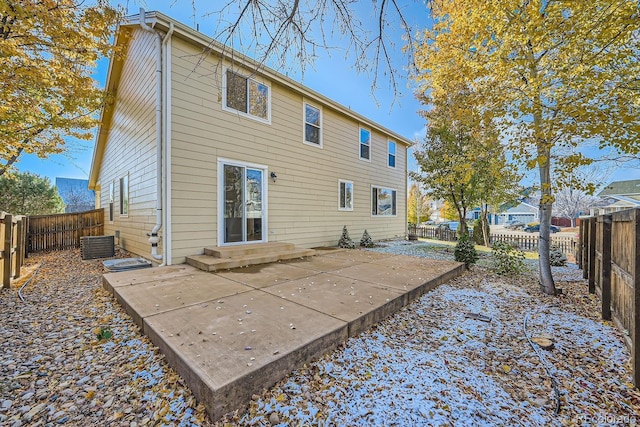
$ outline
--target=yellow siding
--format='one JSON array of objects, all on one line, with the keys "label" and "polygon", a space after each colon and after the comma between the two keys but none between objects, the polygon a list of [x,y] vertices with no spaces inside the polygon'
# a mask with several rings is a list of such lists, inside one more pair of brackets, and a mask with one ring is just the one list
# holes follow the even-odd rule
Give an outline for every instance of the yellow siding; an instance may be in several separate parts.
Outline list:
[{"label": "yellow siding", "polygon": [[[99,174],[98,182],[100,187],[100,206],[105,209],[105,234],[113,235],[117,229],[120,233],[119,245],[133,254],[149,257],[151,248],[146,235],[154,227],[156,220],[156,143],[155,120],[155,44],[153,36],[141,30],[135,30],[129,46],[119,85],[102,164]],[[129,212],[127,217],[119,215],[120,192],[119,181],[125,174],[129,174]],[[109,184],[112,180],[114,184],[114,222],[109,224]]]},{"label": "yellow siding", "polygon": [[[336,244],[346,224],[354,241],[358,241],[366,228],[374,240],[404,236],[406,225],[406,147],[397,141],[396,169],[387,167],[387,136],[372,130],[371,162],[359,160],[359,122],[313,100],[306,101],[322,108],[323,148],[303,144],[303,97],[290,89],[267,81],[271,89],[271,124],[266,124],[222,110],[221,67],[216,58],[210,57],[200,64],[200,50],[175,37],[172,42],[172,151],[171,155],[172,181],[172,263],[183,262],[185,256],[202,253],[204,246],[217,246],[217,162],[219,158],[265,165],[278,176],[277,183],[268,180],[268,241],[288,241],[304,248]],[[395,189],[397,193],[397,217],[371,217],[371,189],[372,185]],[[352,181],[354,185],[354,210],[350,212],[338,211],[338,179]]]}]

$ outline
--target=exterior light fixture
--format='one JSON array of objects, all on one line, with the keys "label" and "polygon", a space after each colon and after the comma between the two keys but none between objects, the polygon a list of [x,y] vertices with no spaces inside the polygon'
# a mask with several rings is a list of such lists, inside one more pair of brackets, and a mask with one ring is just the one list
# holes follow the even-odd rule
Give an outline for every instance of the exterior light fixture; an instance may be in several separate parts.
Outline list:
[{"label": "exterior light fixture", "polygon": [[271,178],[274,183],[276,182],[277,178],[277,176],[275,172],[271,172],[270,175]]}]

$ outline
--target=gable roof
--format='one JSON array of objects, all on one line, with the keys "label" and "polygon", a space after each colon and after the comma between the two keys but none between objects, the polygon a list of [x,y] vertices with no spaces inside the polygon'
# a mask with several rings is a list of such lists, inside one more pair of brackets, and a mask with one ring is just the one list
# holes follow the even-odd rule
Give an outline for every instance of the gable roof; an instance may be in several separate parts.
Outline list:
[{"label": "gable roof", "polygon": [[623,181],[616,181],[611,183],[604,188],[597,196],[624,196],[635,195],[640,194],[640,180],[627,180]]},{"label": "gable roof", "polygon": [[[389,129],[342,105],[263,64],[241,53],[236,51],[172,18],[157,11],[145,12],[145,22],[153,28],[166,32],[173,23],[173,37],[177,37],[199,46],[204,51],[208,50],[217,55],[231,59],[238,65],[247,67],[269,80],[277,83],[301,95],[306,99],[311,100],[362,123],[372,129],[388,136],[407,147],[413,145],[412,141]],[[113,111],[113,103],[107,103],[101,113],[100,124],[98,129],[89,178],[89,188],[95,188],[103,156]],[[107,93],[116,93],[125,60],[121,57],[111,59],[109,66],[106,87]],[[126,46],[132,29],[140,25],[140,14],[125,17],[123,22],[119,25],[115,38],[115,45],[121,44]]]}]

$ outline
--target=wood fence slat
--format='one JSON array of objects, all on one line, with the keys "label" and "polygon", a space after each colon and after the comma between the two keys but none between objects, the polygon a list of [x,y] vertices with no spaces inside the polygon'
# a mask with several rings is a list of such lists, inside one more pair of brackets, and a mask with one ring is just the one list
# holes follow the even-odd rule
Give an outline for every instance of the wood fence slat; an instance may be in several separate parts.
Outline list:
[{"label": "wood fence slat", "polygon": [[601,261],[599,283],[601,287],[601,311],[602,319],[607,320],[611,320],[611,243],[612,215],[603,215],[601,223],[601,233],[599,237],[601,240]]},{"label": "wood fence slat", "polygon": [[8,288],[10,284],[12,268],[12,247],[13,239],[12,235],[13,229],[13,216],[9,214],[5,214],[4,219],[4,234],[3,238],[4,240],[3,259],[2,284],[2,288]]},{"label": "wood fence slat", "polygon": [[588,243],[589,259],[589,265],[588,263],[589,271],[588,279],[589,287],[589,293],[595,293],[595,264],[596,236],[596,223],[595,218],[591,218],[589,222],[589,239]]}]

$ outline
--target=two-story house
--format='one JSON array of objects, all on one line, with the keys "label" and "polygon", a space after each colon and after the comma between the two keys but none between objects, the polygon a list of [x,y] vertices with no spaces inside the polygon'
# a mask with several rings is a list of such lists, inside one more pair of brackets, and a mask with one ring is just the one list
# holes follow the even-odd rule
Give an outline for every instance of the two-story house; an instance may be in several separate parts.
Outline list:
[{"label": "two-story house", "polygon": [[184,262],[187,256],[202,254],[205,247],[267,242],[287,242],[305,248],[337,244],[344,224],[356,241],[366,228],[374,240],[402,237],[406,234],[407,149],[411,141],[283,75],[158,12],[142,13],[126,18],[116,33],[115,43],[123,47],[125,54],[111,59],[106,86],[112,100],[103,108],[88,186],[96,192],[96,206],[105,210],[105,233],[115,235],[121,248],[168,265]]}]

